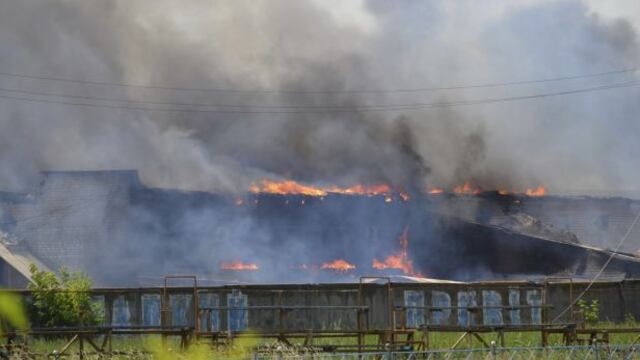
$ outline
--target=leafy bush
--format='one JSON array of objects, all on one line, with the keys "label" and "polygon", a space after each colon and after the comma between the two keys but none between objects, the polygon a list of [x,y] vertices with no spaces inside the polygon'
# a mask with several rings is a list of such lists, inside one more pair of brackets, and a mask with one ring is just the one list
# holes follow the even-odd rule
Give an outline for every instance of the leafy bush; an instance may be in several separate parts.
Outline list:
[{"label": "leafy bush", "polygon": [[624,323],[628,325],[633,325],[637,322],[636,321],[635,317],[633,313],[626,313],[624,319]]},{"label": "leafy bush", "polygon": [[593,300],[589,303],[587,301],[580,299],[577,304],[580,310],[579,310],[582,317],[587,324],[594,324],[598,322],[600,309],[598,300]]},{"label": "leafy bush", "polygon": [[63,326],[76,326],[97,325],[102,321],[100,308],[91,298],[90,292],[92,285],[92,281],[86,274],[79,272],[71,272],[65,268],[61,268],[59,278],[54,272],[40,271],[33,263],[30,268],[33,282],[28,285],[28,289],[32,292],[33,300],[33,305],[36,311],[36,320],[39,324],[50,327]]},{"label": "leafy bush", "polygon": [[25,330],[28,326],[28,322],[23,307],[21,299],[18,295],[7,292],[0,292],[0,335],[2,335],[6,330],[11,329]]}]

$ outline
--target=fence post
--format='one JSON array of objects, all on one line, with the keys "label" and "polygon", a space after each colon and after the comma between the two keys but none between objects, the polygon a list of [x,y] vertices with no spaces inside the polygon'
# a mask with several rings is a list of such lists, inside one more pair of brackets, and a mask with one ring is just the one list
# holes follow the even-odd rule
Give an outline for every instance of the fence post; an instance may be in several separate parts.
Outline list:
[{"label": "fence post", "polygon": [[496,347],[496,343],[495,340],[492,340],[490,343],[490,348],[491,358],[495,360],[497,355]]}]

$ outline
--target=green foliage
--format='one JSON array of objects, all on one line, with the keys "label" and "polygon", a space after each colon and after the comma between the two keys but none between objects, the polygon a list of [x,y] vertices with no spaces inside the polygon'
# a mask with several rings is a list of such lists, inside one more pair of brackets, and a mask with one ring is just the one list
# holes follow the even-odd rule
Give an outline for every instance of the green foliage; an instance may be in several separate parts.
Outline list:
[{"label": "green foliage", "polygon": [[15,294],[7,292],[0,292],[0,335],[5,331],[5,324],[12,328],[20,330],[25,330],[28,326],[27,317],[20,297]]},{"label": "green foliage", "polygon": [[634,315],[632,314],[634,313],[626,313],[624,319],[624,324],[629,325],[636,324],[636,320]]},{"label": "green foliage", "polygon": [[593,300],[590,302],[580,299],[577,304],[580,312],[584,320],[588,324],[594,324],[598,322],[599,318],[600,309],[598,300]]},{"label": "green foliage", "polygon": [[90,292],[92,285],[92,281],[86,274],[79,272],[71,272],[65,268],[61,268],[59,278],[54,272],[40,271],[33,263],[30,268],[32,276],[32,283],[28,285],[28,289],[32,291],[33,304],[37,312],[37,319],[40,324],[51,327],[58,326],[67,326],[98,325],[102,320],[99,306],[91,298]]},{"label": "green foliage", "polygon": [[[157,337],[149,337],[145,345],[145,350],[149,352],[153,355],[153,359],[164,360],[206,360],[220,358],[231,360],[236,360],[249,359],[253,357],[254,351],[260,339],[240,336],[234,340],[231,345],[221,349],[213,349],[208,343],[200,342],[196,342],[191,344],[188,349],[181,349],[169,346],[169,347],[162,343],[161,339]],[[292,358],[297,353],[292,352],[289,354]],[[287,357],[282,354],[278,357]]]}]

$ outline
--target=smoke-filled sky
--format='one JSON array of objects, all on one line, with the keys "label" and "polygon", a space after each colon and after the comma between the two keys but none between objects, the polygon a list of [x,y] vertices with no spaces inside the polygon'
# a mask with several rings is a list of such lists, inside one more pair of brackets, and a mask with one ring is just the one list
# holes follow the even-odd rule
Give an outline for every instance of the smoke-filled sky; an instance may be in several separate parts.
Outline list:
[{"label": "smoke-filled sky", "polygon": [[[140,169],[143,181],[151,186],[231,192],[244,191],[256,179],[285,177],[316,184],[389,183],[414,190],[433,186],[450,187],[469,180],[485,188],[522,188],[543,185],[555,193],[583,193],[639,191],[640,160],[640,86],[528,100],[411,110],[369,111],[363,108],[396,104],[433,104],[558,92],[638,80],[640,71],[560,81],[506,86],[415,92],[377,92],[387,90],[450,87],[554,78],[640,67],[640,4],[636,1],[345,1],[50,1],[0,1],[0,73],[84,81],[146,85],[155,87],[115,86],[0,75],[0,133],[0,189],[23,190],[40,170]],[[242,105],[246,108],[205,107],[201,104]],[[224,89],[261,91],[188,91],[184,89]],[[98,107],[69,105],[95,103]],[[328,106],[348,111],[326,111]],[[172,111],[145,111],[141,107]]]}]

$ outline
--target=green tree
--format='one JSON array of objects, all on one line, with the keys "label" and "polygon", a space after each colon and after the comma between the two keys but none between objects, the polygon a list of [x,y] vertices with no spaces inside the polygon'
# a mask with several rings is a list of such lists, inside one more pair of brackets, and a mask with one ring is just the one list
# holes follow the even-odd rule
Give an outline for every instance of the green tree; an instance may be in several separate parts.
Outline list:
[{"label": "green tree", "polygon": [[36,311],[36,319],[38,323],[48,327],[63,326],[76,326],[97,325],[102,321],[100,308],[96,302],[92,301],[90,291],[92,287],[92,281],[87,275],[81,272],[71,272],[65,268],[61,268],[59,276],[52,272],[39,270],[33,263],[30,268],[33,282],[28,285],[28,289],[32,292],[33,304]]}]

